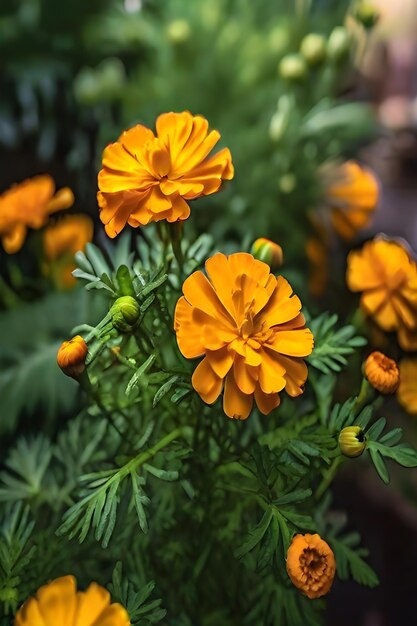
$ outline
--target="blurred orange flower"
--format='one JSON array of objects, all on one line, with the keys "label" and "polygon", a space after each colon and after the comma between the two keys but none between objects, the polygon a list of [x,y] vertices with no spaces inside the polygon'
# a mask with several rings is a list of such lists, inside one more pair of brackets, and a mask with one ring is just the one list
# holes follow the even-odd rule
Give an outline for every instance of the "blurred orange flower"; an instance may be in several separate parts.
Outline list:
[{"label": "blurred orange flower", "polygon": [[72,271],[75,269],[74,258],[75,253],[80,250],[84,250],[86,244],[92,240],[93,234],[93,221],[86,215],[70,215],[65,217],[56,223],[49,226],[44,233],[44,253],[46,262],[44,270],[47,275],[50,275],[58,287],[66,288],[70,288],[75,284],[76,280],[72,275]]},{"label": "blurred orange flower", "polygon": [[166,220],[170,222],[188,219],[191,210],[187,201],[217,192],[223,180],[232,179],[234,172],[229,148],[224,148],[212,157],[208,156],[221,137],[215,129],[209,132],[207,120],[201,116],[194,116],[186,111],[181,113],[168,113],[160,115],[156,122],[156,133],[144,126],[138,125],[122,133],[117,142],[107,146],[103,153],[103,167],[98,176],[100,217],[109,236],[114,237],[128,224],[134,227],[145,225],[153,221]]},{"label": "blurred orange flower", "polygon": [[219,253],[206,261],[207,278],[201,271],[194,272],[183,284],[183,296],[179,299],[175,312],[175,329],[180,350],[186,358],[205,357],[198,365],[192,377],[192,384],[203,400],[209,404],[214,403],[224,387],[223,407],[227,416],[237,419],[246,419],[251,411],[254,397],[260,411],[266,415],[280,404],[279,392],[285,389],[289,395],[294,397],[302,394],[307,375],[307,367],[302,357],[308,356],[313,350],[313,337],[311,331],[306,328],[299,298],[292,294],[292,288],[282,276],[276,277],[270,273],[269,266],[245,253],[237,253],[227,256]]},{"label": "blurred orange flower", "polygon": [[36,596],[29,599],[18,611],[15,618],[14,626],[56,626],[60,625],[71,626],[94,626],[99,624],[103,626],[130,626],[130,621],[127,611],[119,604],[115,603],[111,604],[110,595],[108,591],[94,582],[89,585],[85,592],[77,592],[76,582],[73,576],[68,575],[57,579],[41,587],[37,592]]},{"label": "blurred orange flower", "polygon": [[333,552],[328,544],[317,534],[297,534],[293,538],[288,550],[286,564],[287,572],[293,584],[309,598],[313,599],[321,597],[328,593],[332,585],[336,570],[336,564]]},{"label": "blurred orange flower", "polygon": [[406,358],[401,361],[399,365],[400,375],[400,384],[397,393],[397,398],[402,407],[411,415],[417,415],[417,357],[412,358]]},{"label": "blurred orange flower", "polygon": [[385,240],[381,238],[366,243],[361,250],[349,252],[347,264],[347,285],[353,291],[362,293],[360,303],[363,310],[385,331],[397,331],[400,345],[405,350],[415,349],[417,342],[417,265],[411,258],[406,249],[398,242]]},{"label": "blurred orange flower", "polygon": [[50,175],[39,175],[12,186],[0,196],[0,235],[5,251],[10,254],[17,252],[23,245],[28,228],[38,229],[45,225],[50,214],[71,207],[74,201],[73,193],[67,186],[55,193],[55,183]]},{"label": "blurred orange flower", "polygon": [[346,241],[350,241],[362,229],[369,225],[378,202],[379,190],[376,178],[369,170],[362,167],[356,162],[348,161],[330,172],[326,187],[326,204],[331,210],[331,222],[336,233]]}]

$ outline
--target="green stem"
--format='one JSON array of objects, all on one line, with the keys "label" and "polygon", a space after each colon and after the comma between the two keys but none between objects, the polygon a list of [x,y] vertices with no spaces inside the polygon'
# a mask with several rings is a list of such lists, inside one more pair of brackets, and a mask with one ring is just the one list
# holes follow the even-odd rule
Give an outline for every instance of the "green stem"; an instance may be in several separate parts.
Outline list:
[{"label": "green stem", "polygon": [[361,386],[360,391],[353,408],[353,411],[356,416],[359,414],[364,407],[370,404],[374,401],[376,393],[373,387],[372,387],[364,376]]},{"label": "green stem", "polygon": [[341,464],[343,463],[344,459],[342,456],[337,456],[333,461],[331,465],[325,473],[324,473],[322,481],[316,491],[315,495],[317,500],[321,498],[328,488],[332,482]]}]

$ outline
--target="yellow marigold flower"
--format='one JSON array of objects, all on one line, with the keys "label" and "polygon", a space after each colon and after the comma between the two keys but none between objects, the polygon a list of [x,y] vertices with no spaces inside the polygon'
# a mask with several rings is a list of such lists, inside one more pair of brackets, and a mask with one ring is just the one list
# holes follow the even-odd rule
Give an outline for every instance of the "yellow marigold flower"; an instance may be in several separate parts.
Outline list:
[{"label": "yellow marigold flower", "polygon": [[12,186],[0,196],[0,235],[4,249],[9,254],[17,252],[23,245],[28,228],[38,229],[45,225],[50,214],[63,209],[69,208],[74,202],[74,197],[72,191],[66,187],[55,193],[55,185],[53,179],[48,175],[39,175]]},{"label": "yellow marigold flower", "polygon": [[208,156],[221,137],[215,129],[209,132],[207,120],[201,116],[194,116],[186,111],[181,113],[168,113],[160,115],[156,122],[156,133],[144,126],[138,125],[122,133],[117,142],[106,146],[103,155],[103,167],[98,176],[100,217],[109,236],[114,237],[128,224],[134,227],[142,226],[154,221],[166,220],[170,222],[187,219],[190,213],[189,200],[217,192],[223,180],[233,178],[234,172],[229,149],[225,148],[213,156]]},{"label": "yellow marigold flower", "polygon": [[357,162],[348,161],[337,168],[335,173],[333,168],[326,183],[326,203],[331,211],[330,217],[333,228],[344,240],[349,241],[362,229],[369,225],[378,202],[379,190],[376,178],[370,171],[362,167]]},{"label": "yellow marigold flower", "polygon": [[85,369],[85,362],[88,352],[88,348],[86,343],[80,335],[77,335],[68,341],[64,341],[60,347],[57,354],[57,361],[58,365],[66,375],[77,378],[82,374]]},{"label": "yellow marigold flower", "polygon": [[14,626],[130,626],[130,620],[126,609],[118,603],[111,603],[110,595],[108,591],[94,582],[89,585],[85,592],[77,592],[76,581],[73,576],[68,575],[57,579],[41,587],[35,596],[26,601],[16,614]]},{"label": "yellow marigold flower", "polygon": [[296,534],[292,540],[287,553],[286,568],[292,583],[309,598],[313,599],[321,597],[328,593],[332,585],[335,576],[336,566],[334,555],[329,545],[317,534]]},{"label": "yellow marigold flower", "polygon": [[69,215],[52,225],[48,226],[44,233],[44,253],[46,261],[45,268],[45,273],[52,276],[57,285],[64,288],[70,288],[75,284],[76,280],[71,274],[75,267],[73,258],[76,252],[85,248],[86,244],[92,240],[93,234],[93,221],[86,215]]},{"label": "yellow marigold flower", "polygon": [[364,365],[364,372],[367,379],[372,386],[378,391],[383,394],[390,394],[395,393],[399,385],[400,375],[398,367],[395,361],[389,358],[379,351],[374,351],[366,358]]},{"label": "yellow marigold flower", "polygon": [[361,250],[349,252],[347,263],[347,285],[353,292],[362,292],[360,303],[363,310],[385,331],[398,331],[398,337],[401,347],[407,350],[414,349],[417,338],[417,266],[404,247],[397,242],[383,239],[376,239],[365,244]]},{"label": "yellow marigold flower", "polygon": [[351,426],[341,429],[338,440],[340,449],[343,455],[350,458],[355,458],[361,455],[365,450],[367,443],[366,435],[360,426]]},{"label": "yellow marigold flower", "polygon": [[280,404],[279,392],[285,389],[289,395],[295,397],[301,394],[307,377],[307,367],[302,357],[308,356],[313,348],[313,337],[311,331],[306,328],[299,298],[292,294],[292,288],[282,276],[276,277],[270,273],[269,266],[246,253],[238,253],[227,256],[219,253],[207,260],[206,267],[208,278],[200,271],[195,272],[183,283],[183,295],[176,305],[174,325],[180,350],[186,358],[205,357],[196,368],[192,377],[193,387],[207,404],[212,404],[218,398],[224,386],[223,409],[228,417],[245,420],[251,412],[254,397],[259,410],[266,415]]},{"label": "yellow marigold flower", "polygon": [[271,268],[276,269],[282,266],[283,262],[283,251],[280,245],[266,238],[257,238],[252,245],[251,252],[256,259],[263,261],[268,264]]},{"label": "yellow marigold flower", "polygon": [[401,361],[399,366],[400,374],[400,383],[397,392],[397,398],[402,407],[411,415],[417,415],[417,357],[413,358],[406,358]]}]

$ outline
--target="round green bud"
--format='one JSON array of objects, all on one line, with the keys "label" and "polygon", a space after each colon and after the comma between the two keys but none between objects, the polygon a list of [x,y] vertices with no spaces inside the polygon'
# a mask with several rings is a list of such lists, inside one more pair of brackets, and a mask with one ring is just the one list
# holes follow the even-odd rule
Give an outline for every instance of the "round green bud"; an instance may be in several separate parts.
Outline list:
[{"label": "round green bud", "polygon": [[303,56],[297,53],[284,56],[280,62],[278,68],[279,74],[283,79],[291,81],[302,81],[306,77],[307,73],[307,66],[305,60]]},{"label": "round green bud", "polygon": [[255,258],[268,264],[273,269],[278,269],[283,263],[283,251],[280,245],[266,238],[258,238],[253,242],[251,249],[251,253]]},{"label": "round green bud", "polygon": [[342,429],[339,435],[338,441],[341,452],[345,457],[354,458],[360,456],[366,448],[367,440],[365,433],[360,426],[350,426]]},{"label": "round green bud", "polygon": [[135,299],[131,296],[122,296],[115,301],[110,310],[110,314],[113,326],[118,330],[122,332],[130,332],[138,321],[140,310],[139,305]]},{"label": "round green bud", "polygon": [[309,65],[317,65],[323,62],[326,56],[326,42],[325,38],[321,35],[316,33],[310,33],[304,37],[301,43],[300,48],[300,52],[305,59]]},{"label": "round green bud", "polygon": [[370,2],[364,0],[357,6],[353,14],[357,21],[363,25],[366,30],[369,30],[374,27],[377,22],[379,18],[379,14],[375,6]]},{"label": "round green bud", "polygon": [[168,25],[167,30],[167,35],[169,40],[174,44],[181,44],[187,41],[190,37],[191,33],[191,29],[189,24],[187,20],[182,19],[178,19],[173,21]]},{"label": "round green bud", "polygon": [[337,60],[341,60],[349,53],[351,45],[351,41],[350,36],[346,28],[342,26],[339,26],[334,28],[329,37],[327,44],[327,52],[330,59]]}]

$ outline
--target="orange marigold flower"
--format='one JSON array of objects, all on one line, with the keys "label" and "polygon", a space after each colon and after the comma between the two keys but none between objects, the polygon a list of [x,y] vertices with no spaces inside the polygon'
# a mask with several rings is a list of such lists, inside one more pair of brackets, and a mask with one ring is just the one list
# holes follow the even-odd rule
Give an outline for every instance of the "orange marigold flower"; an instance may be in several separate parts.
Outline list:
[{"label": "orange marigold flower", "polygon": [[328,544],[317,534],[296,534],[292,540],[287,552],[286,569],[292,583],[309,598],[313,599],[321,597],[328,593],[332,585],[336,570],[336,565],[333,552]]},{"label": "orange marigold flower", "polygon": [[330,217],[333,228],[344,240],[349,241],[362,229],[369,225],[378,202],[379,190],[376,178],[369,170],[362,167],[356,162],[349,161],[339,166],[336,170],[331,169],[328,175],[324,173],[326,203],[331,211]]},{"label": "orange marigold flower", "polygon": [[57,361],[58,365],[66,375],[77,378],[82,374],[85,369],[85,362],[88,352],[88,348],[86,343],[80,335],[77,335],[69,340],[63,342],[58,351],[57,356]]},{"label": "orange marigold flower", "polygon": [[205,357],[196,368],[192,377],[192,384],[203,400],[210,404],[215,402],[224,387],[223,408],[228,417],[245,420],[251,412],[254,397],[260,411],[266,415],[280,404],[279,392],[285,389],[289,395],[295,397],[301,394],[307,377],[307,367],[302,357],[308,356],[313,348],[313,337],[311,331],[306,328],[299,298],[292,294],[292,288],[282,276],[276,277],[270,273],[269,266],[246,253],[238,253],[227,256],[219,253],[206,261],[207,278],[201,271],[195,272],[184,281],[183,288],[184,297],[179,298],[175,312],[175,329],[180,350],[186,358]]},{"label": "orange marigold flower", "polygon": [[126,609],[118,603],[111,603],[110,595],[108,591],[94,582],[89,585],[85,592],[77,592],[76,581],[73,576],[68,575],[57,579],[39,588],[35,596],[27,600],[17,613],[15,619],[14,626],[56,626],[60,625],[71,626],[130,626],[130,620]]},{"label": "orange marigold flower", "polygon": [[399,366],[400,374],[400,383],[397,392],[397,398],[402,407],[411,415],[417,415],[417,358],[406,358],[401,361]]},{"label": "orange marigold flower", "polygon": [[109,236],[114,237],[128,224],[134,227],[142,226],[154,221],[166,220],[170,222],[188,219],[190,208],[187,201],[217,192],[223,180],[233,178],[234,172],[229,149],[225,148],[213,156],[208,156],[221,137],[217,130],[208,131],[208,121],[203,116],[194,116],[186,111],[181,113],[168,113],[160,115],[156,122],[156,133],[144,126],[138,125],[122,133],[117,142],[106,146],[103,155],[103,167],[98,176],[100,217]]},{"label": "orange marigold flower", "polygon": [[360,251],[353,251],[348,255],[347,280],[348,287],[355,292],[362,292],[360,303],[363,310],[385,331],[397,331],[400,345],[406,350],[414,349],[417,338],[417,265],[411,258],[407,251],[400,243],[379,238],[366,243]]},{"label": "orange marigold flower", "polygon": [[372,386],[378,391],[383,394],[390,394],[395,393],[399,385],[400,375],[398,367],[395,361],[389,358],[379,351],[374,351],[366,358],[364,365],[364,372],[367,379]]},{"label": "orange marigold flower", "polygon": [[72,271],[75,269],[74,258],[75,253],[80,250],[84,250],[86,244],[92,240],[93,234],[93,221],[86,215],[70,215],[65,217],[56,223],[49,226],[44,233],[44,254],[47,262],[44,268],[46,274],[52,277],[57,286],[65,288],[70,288],[75,284],[76,280],[72,275]]},{"label": "orange marigold flower", "polygon": [[69,208],[74,202],[74,197],[72,191],[66,187],[55,193],[55,185],[53,179],[48,175],[40,175],[12,186],[0,196],[0,235],[5,251],[10,254],[17,252],[23,245],[28,228],[38,229],[45,225],[50,214],[63,209]]}]

